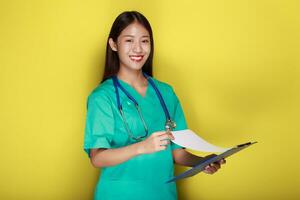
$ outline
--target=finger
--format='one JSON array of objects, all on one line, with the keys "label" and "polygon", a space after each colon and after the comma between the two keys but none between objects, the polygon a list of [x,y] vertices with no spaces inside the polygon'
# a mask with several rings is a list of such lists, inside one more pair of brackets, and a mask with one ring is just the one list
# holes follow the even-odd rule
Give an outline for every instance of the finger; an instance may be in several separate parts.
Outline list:
[{"label": "finger", "polygon": [[211,167],[210,170],[213,174],[214,173],[218,170],[214,167]]},{"label": "finger", "polygon": [[221,159],[219,162],[219,164],[225,164],[226,162],[226,160],[225,159]]},{"label": "finger", "polygon": [[161,136],[166,134],[166,132],[164,131],[157,131],[159,132],[155,132],[151,135],[156,136]]},{"label": "finger", "polygon": [[161,140],[161,144],[160,145],[166,146],[171,142],[168,140]]},{"label": "finger", "polygon": [[167,132],[169,136],[170,139],[172,140],[176,139],[175,138],[171,132]]},{"label": "finger", "polygon": [[212,166],[216,168],[217,170],[221,168],[221,165],[217,162],[213,163],[212,162]]},{"label": "finger", "polygon": [[204,168],[205,170],[209,169],[210,166],[208,165]]},{"label": "finger", "polygon": [[166,134],[168,134],[170,140],[174,140],[175,139],[171,131],[167,131]]},{"label": "finger", "polygon": [[227,162],[223,159],[220,160],[214,163],[220,165],[221,167],[221,165],[226,163]]},{"label": "finger", "polygon": [[208,170],[209,170],[213,173],[217,171],[218,170],[216,166],[215,165],[211,165],[210,163]]},{"label": "finger", "polygon": [[163,145],[159,146],[158,149],[159,151],[164,150],[168,149],[167,148],[167,146]]},{"label": "finger", "polygon": [[208,174],[212,174],[212,172],[208,170],[203,170],[204,173]]},{"label": "finger", "polygon": [[203,171],[203,172],[208,173],[209,173],[211,172],[207,169],[210,167],[206,166]]},{"label": "finger", "polygon": [[170,138],[169,134],[165,133],[165,134],[159,136],[159,140],[170,140]]},{"label": "finger", "polygon": [[213,174],[213,173],[212,169],[208,166],[207,167],[206,165],[205,170],[202,170],[206,173],[209,174]]},{"label": "finger", "polygon": [[209,165],[208,164],[205,168],[206,171],[211,172],[213,171],[213,167]]}]

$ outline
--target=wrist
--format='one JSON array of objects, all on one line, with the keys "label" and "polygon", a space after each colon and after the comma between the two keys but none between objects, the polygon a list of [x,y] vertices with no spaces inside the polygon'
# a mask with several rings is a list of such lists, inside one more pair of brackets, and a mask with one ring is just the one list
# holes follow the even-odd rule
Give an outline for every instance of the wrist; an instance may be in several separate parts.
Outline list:
[{"label": "wrist", "polygon": [[139,155],[144,154],[144,141],[140,141],[142,142],[139,142],[135,144],[136,154]]}]

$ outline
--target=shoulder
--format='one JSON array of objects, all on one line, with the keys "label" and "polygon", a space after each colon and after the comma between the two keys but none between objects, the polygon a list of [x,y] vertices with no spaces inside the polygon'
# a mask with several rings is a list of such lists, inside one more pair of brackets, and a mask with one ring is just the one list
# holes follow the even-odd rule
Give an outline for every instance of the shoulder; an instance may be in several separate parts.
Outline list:
[{"label": "shoulder", "polygon": [[152,77],[152,79],[156,85],[161,91],[162,89],[162,92],[170,93],[174,93],[173,87],[168,83],[164,82]]},{"label": "shoulder", "polygon": [[88,103],[94,103],[101,104],[106,102],[107,103],[111,103],[114,93],[114,87],[111,79],[108,79],[101,83],[92,90],[88,96],[87,101],[88,99]]},{"label": "shoulder", "polygon": [[169,83],[163,82],[154,78],[152,78],[152,79],[162,95],[165,100],[168,101],[175,103],[178,101],[178,98],[173,88]]}]

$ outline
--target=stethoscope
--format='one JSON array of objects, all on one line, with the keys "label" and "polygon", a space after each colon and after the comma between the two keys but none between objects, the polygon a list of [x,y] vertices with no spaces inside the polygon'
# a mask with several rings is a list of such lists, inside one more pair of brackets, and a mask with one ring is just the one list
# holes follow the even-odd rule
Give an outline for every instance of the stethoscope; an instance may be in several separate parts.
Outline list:
[{"label": "stethoscope", "polygon": [[[115,74],[115,76],[112,76],[112,78],[116,94],[116,97],[118,109],[120,113],[125,126],[126,131],[130,138],[134,139],[135,140],[140,140],[144,138],[148,135],[148,128],[143,117],[139,106],[138,103],[120,83],[118,79]],[[145,133],[143,136],[135,137],[130,130],[124,114],[122,106],[120,102],[119,87],[125,95],[133,102],[138,112],[140,118],[144,127]],[[143,73],[143,74],[155,91],[156,94],[164,111],[166,117],[165,128],[166,131],[170,131],[174,129],[176,127],[176,123],[171,119],[168,109],[162,96],[159,90],[150,76],[145,73]]]}]

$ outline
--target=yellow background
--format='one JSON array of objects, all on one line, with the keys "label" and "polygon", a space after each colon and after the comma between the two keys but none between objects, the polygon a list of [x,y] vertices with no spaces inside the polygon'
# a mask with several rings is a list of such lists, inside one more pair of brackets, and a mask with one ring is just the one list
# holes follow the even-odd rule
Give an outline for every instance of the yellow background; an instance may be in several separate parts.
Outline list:
[{"label": "yellow background", "polygon": [[[6,1],[2,0],[0,4],[0,141],[0,199],[10,200],[25,199],[33,200],[37,199],[74,200],[92,199],[93,189],[98,177],[98,170],[92,167],[82,148],[86,108],[86,97],[99,82],[102,76],[106,41],[112,22],[119,13],[125,10],[138,10],[148,18],[153,28],[155,42],[154,75],[159,79],[172,85],[180,99],[190,128],[209,141],[220,146],[229,146],[248,141],[258,141],[259,143],[228,159],[226,164],[216,175],[207,175],[202,173],[195,177],[178,182],[179,198],[184,200],[247,199],[300,199],[299,151],[300,127],[299,123],[300,77],[300,28],[299,1],[287,0],[231,0],[195,1],[153,0],[145,1],[131,0],[113,1],[29,0],[25,1],[17,0]],[[177,168],[177,174],[186,168]]]}]

